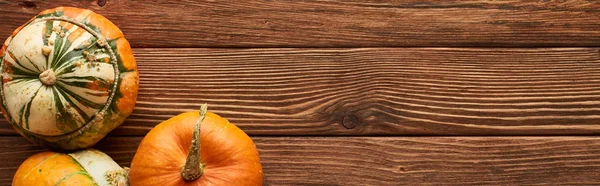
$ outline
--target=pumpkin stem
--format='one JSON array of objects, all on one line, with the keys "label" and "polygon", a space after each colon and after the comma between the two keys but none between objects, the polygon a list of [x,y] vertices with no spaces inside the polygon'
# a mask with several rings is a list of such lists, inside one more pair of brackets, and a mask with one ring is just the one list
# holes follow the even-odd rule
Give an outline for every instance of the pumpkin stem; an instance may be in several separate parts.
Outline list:
[{"label": "pumpkin stem", "polygon": [[49,69],[43,72],[39,75],[39,78],[42,83],[43,84],[47,86],[51,86],[55,84],[56,82],[56,76],[53,70]]},{"label": "pumpkin stem", "polygon": [[207,110],[207,104],[202,104],[200,111],[200,116],[196,124],[194,131],[190,148],[185,164],[182,169],[181,173],[184,180],[189,181],[195,180],[202,176],[203,172],[204,166],[201,162],[200,149],[201,148],[200,143],[200,135],[201,123],[205,117]]}]

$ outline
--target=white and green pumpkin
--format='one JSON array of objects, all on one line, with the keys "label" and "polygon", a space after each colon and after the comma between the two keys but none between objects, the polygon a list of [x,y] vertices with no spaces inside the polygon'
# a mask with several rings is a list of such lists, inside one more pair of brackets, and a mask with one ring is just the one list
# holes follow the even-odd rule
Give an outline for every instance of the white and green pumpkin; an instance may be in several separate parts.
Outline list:
[{"label": "white and green pumpkin", "polygon": [[139,79],[136,64],[129,45],[118,28],[104,17],[89,10],[65,7],[61,7],[44,11],[16,30],[6,41],[0,52],[0,56],[3,81],[0,88],[2,113],[18,132],[31,141],[45,147],[62,150],[73,150],[92,146],[121,123],[132,111],[136,101]]},{"label": "white and green pumpkin", "polygon": [[15,174],[12,181],[12,186],[48,185],[58,185],[97,186],[124,186],[128,185],[128,169],[120,167],[110,156],[100,151],[93,149],[88,149],[66,154],[49,151],[41,152],[33,155],[27,159],[20,165]]}]

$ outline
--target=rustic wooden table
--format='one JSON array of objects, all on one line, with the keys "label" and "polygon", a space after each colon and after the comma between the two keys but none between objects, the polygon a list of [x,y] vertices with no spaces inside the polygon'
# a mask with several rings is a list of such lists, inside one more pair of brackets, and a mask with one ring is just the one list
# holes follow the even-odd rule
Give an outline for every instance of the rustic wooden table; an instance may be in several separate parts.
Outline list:
[{"label": "rustic wooden table", "polygon": [[[457,1],[405,0],[401,1],[283,0],[138,1],[0,0],[0,38],[6,38],[13,30],[44,9],[62,6],[88,8],[107,17],[120,27],[134,48],[141,78],[138,101],[135,110],[128,120],[97,145],[123,166],[128,166],[142,137],[156,124],[182,112],[197,109],[201,103],[209,103],[213,111],[225,117],[248,133],[258,146],[265,174],[265,185],[586,185],[600,185],[600,79],[600,13],[600,3],[592,0],[517,0],[497,1],[485,0]],[[43,150],[23,139],[2,117],[0,121],[0,185],[10,185],[15,170],[26,157]]]}]

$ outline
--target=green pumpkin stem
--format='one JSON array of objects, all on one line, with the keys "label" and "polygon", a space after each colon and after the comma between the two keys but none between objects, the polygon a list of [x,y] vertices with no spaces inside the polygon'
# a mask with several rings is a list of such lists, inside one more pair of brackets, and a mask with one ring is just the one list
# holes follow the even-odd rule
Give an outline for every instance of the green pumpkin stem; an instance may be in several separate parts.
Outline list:
[{"label": "green pumpkin stem", "polygon": [[185,163],[182,169],[181,174],[185,181],[192,181],[197,179],[201,177],[203,173],[204,166],[201,161],[200,148],[201,150],[200,139],[200,134],[201,124],[206,115],[207,109],[207,104],[202,104],[200,111],[200,116],[197,122],[195,127],[189,152]]}]

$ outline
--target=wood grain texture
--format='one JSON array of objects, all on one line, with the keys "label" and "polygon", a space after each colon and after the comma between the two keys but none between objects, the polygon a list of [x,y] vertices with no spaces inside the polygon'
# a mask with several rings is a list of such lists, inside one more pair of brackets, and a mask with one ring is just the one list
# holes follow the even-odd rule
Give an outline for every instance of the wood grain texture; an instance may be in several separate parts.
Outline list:
[{"label": "wood grain texture", "polygon": [[[332,138],[310,137],[255,137],[264,171],[265,185],[441,185],[600,185],[600,138],[596,137],[346,137]],[[22,137],[0,137],[0,163],[4,166],[0,167],[0,185],[9,185],[16,169],[20,163],[40,149],[31,145]],[[142,137],[110,137],[103,140],[96,148],[103,150],[123,166],[128,166]]]},{"label": "wood grain texture", "polygon": [[[143,135],[157,124],[182,112],[199,109],[199,104],[208,103],[210,110],[223,116],[253,135],[563,135],[598,134],[600,130],[600,52],[594,48],[512,49],[386,48],[363,48],[359,49],[138,49],[134,50],[139,66],[141,80],[138,99],[134,113],[112,134],[123,135]],[[0,119],[0,134],[16,135],[5,120]]]},{"label": "wood grain texture", "polygon": [[187,0],[165,1],[154,0],[144,1],[121,0],[117,1],[25,0],[0,0],[0,19],[4,23],[0,27],[0,38],[5,38],[17,27],[42,10],[59,6],[71,6],[91,9],[107,17],[120,27],[134,47],[361,47],[422,46],[511,46],[515,47],[532,46],[598,46],[600,42],[600,5],[599,1],[581,0],[543,0],[538,1],[524,0],[493,1],[487,0],[462,1],[458,0],[446,1],[422,0],[388,1],[369,0],[353,1],[331,0],[301,0],[297,1],[275,0],[249,0],[191,1]]}]

